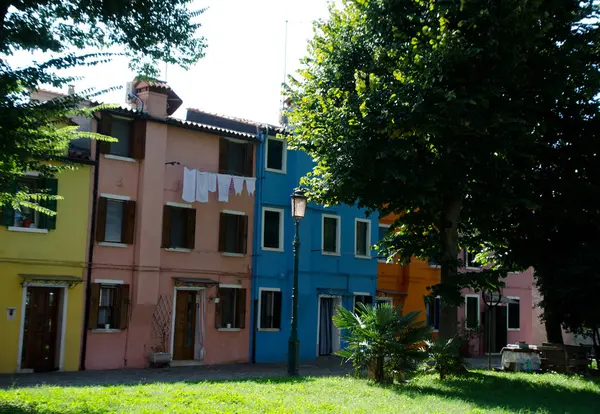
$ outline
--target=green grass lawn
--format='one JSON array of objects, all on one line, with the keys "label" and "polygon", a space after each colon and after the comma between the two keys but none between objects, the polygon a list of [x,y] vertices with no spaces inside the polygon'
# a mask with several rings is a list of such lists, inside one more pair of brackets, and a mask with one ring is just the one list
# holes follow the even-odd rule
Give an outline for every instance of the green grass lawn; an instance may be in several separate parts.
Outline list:
[{"label": "green grass lawn", "polygon": [[343,377],[231,381],[186,383],[158,383],[143,385],[72,387],[41,386],[32,388],[16,388],[0,391],[0,413],[214,413],[220,412],[251,413],[329,412],[362,413],[509,413],[596,413],[600,412],[600,383],[578,377],[553,374],[488,373],[483,371],[473,371],[468,377],[451,379],[441,382],[431,375],[417,377],[405,385],[382,387],[365,380]]}]

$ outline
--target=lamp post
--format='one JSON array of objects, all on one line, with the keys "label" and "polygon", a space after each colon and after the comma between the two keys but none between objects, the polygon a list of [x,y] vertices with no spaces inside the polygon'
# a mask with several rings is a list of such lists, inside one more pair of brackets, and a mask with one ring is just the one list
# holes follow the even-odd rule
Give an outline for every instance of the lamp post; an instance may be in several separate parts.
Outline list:
[{"label": "lamp post", "polygon": [[293,243],[294,260],[293,277],[292,304],[291,332],[288,344],[288,375],[297,377],[299,368],[299,349],[298,326],[298,270],[300,242],[299,235],[299,225],[300,221],[305,215],[307,200],[303,189],[295,189],[291,196],[291,209],[295,227],[295,231]]}]

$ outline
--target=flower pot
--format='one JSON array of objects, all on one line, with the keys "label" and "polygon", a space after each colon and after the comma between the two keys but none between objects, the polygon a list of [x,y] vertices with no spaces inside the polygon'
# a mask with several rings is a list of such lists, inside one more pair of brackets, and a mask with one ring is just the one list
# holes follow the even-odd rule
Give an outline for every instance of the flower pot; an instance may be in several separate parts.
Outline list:
[{"label": "flower pot", "polygon": [[170,364],[171,358],[171,354],[166,352],[152,352],[149,356],[149,361],[151,366],[165,366]]}]

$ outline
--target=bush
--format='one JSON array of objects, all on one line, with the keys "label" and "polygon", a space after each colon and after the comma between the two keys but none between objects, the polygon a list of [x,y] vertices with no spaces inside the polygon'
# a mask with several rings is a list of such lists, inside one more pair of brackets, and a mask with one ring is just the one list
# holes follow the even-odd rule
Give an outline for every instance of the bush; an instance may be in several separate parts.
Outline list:
[{"label": "bush", "polygon": [[342,330],[342,337],[347,344],[346,348],[336,353],[352,362],[357,375],[366,370],[376,382],[389,382],[415,370],[427,355],[420,345],[429,337],[431,332],[430,328],[425,327],[424,323],[416,320],[420,312],[411,312],[406,315],[401,315],[401,307],[395,308],[390,304],[382,304],[374,306],[367,306],[358,302],[355,313],[340,307],[333,320],[336,326]]},{"label": "bush", "polygon": [[458,375],[462,375],[468,372],[467,368],[467,364],[460,352],[460,347],[461,341],[457,336],[446,341],[442,340],[432,341],[425,341],[425,348],[422,349],[427,353],[427,359],[425,360],[424,369],[427,371],[437,372],[440,376],[440,380],[444,380],[447,376]]}]

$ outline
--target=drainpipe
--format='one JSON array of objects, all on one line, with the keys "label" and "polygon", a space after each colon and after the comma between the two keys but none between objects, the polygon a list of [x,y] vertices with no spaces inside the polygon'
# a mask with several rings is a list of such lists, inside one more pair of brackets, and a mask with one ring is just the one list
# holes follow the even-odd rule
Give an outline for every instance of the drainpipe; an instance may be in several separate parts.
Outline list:
[{"label": "drainpipe", "polygon": [[[80,370],[84,371],[86,368],[85,364],[86,358],[88,332],[89,328],[89,321],[91,294],[92,267],[94,251],[94,246],[96,223],[96,216],[98,192],[99,176],[100,143],[96,140],[94,175],[93,189],[92,212],[89,244],[87,266],[87,276],[84,308],[84,319],[83,328],[82,347],[80,359]],[[96,114],[92,114],[97,123],[97,132],[101,134],[100,119]]]},{"label": "drainpipe", "polygon": [[252,313],[250,353],[250,359],[253,364],[256,362],[256,336],[258,323],[257,319],[258,311],[258,268],[259,256],[257,253],[260,247],[260,229],[262,218],[263,190],[264,180],[264,164],[265,160],[264,153],[264,145],[266,145],[266,138],[269,132],[268,126],[264,135],[258,131],[257,135],[259,142],[257,149],[256,177],[257,181],[255,193],[255,206],[253,244],[253,252],[251,264]]}]

